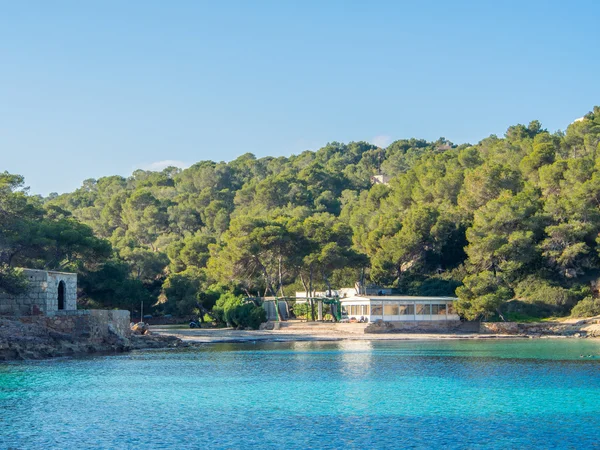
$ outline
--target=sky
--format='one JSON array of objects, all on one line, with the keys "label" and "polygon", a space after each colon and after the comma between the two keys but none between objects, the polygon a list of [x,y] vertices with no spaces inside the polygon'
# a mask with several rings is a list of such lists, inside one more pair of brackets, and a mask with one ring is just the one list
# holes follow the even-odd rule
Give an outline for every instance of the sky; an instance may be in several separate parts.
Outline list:
[{"label": "sky", "polygon": [[286,156],[320,148],[328,142],[368,141],[383,147],[397,139],[414,137],[434,140],[442,136],[456,143],[475,143],[491,134],[503,135],[508,126],[537,119],[550,131],[562,130],[600,103],[600,2],[594,1],[360,1],[184,1],[122,0],[24,1],[0,0],[0,170],[23,175],[32,195],[73,191],[86,179],[118,174],[126,176],[136,169],[159,170],[168,165],[187,166],[201,160],[229,161],[247,152],[262,156]]}]

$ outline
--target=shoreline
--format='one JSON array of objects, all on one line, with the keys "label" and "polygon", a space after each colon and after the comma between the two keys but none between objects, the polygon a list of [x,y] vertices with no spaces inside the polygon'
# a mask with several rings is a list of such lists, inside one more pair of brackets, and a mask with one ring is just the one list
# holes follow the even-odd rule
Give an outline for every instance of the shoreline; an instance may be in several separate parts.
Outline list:
[{"label": "shoreline", "polygon": [[230,328],[212,329],[190,329],[160,326],[151,326],[152,334],[175,337],[188,344],[246,343],[251,342],[328,342],[351,341],[424,341],[447,340],[482,340],[529,339],[597,339],[592,337],[581,337],[554,335],[498,334],[464,333],[377,333],[369,334],[353,332],[322,330],[295,330],[291,328],[270,331],[258,330],[238,330]]}]

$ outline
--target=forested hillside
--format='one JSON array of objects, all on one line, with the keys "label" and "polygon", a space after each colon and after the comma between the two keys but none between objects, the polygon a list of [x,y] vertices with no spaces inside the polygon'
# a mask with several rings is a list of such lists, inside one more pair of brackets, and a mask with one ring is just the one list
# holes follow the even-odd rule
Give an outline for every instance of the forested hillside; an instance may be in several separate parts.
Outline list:
[{"label": "forested hillside", "polygon": [[[75,192],[43,199],[25,195],[20,177],[4,174],[1,187],[3,284],[11,287],[14,274],[6,265],[57,268],[80,271],[81,303],[132,309],[144,299],[159,313],[188,314],[200,304],[210,309],[219,297],[229,293],[250,295],[293,295],[294,291],[352,286],[356,280],[398,287],[404,294],[459,295],[459,310],[468,319],[515,313],[537,316],[574,314],[600,313],[600,304],[594,299],[600,264],[600,107],[568,126],[566,132],[548,133],[538,121],[509,127],[504,137],[491,136],[474,145],[456,145],[443,139],[433,142],[415,139],[396,141],[384,149],[362,142],[346,144],[331,143],[316,152],[307,151],[297,156],[259,159],[248,153],[229,163],[202,161],[187,169],[168,168],[161,172],[136,171],[128,178],[113,176],[87,181]],[[371,177],[380,173],[390,177],[389,184],[372,184]]]}]

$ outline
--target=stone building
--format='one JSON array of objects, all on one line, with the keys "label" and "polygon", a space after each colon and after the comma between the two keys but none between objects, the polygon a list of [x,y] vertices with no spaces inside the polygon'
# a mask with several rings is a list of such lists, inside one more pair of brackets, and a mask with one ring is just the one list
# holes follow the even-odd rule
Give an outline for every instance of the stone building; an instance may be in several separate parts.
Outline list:
[{"label": "stone building", "polygon": [[25,293],[18,295],[11,295],[4,293],[0,293],[0,315],[22,316],[43,314],[48,315],[60,314],[62,310],[64,315],[77,310],[77,274],[53,271],[23,269],[23,273],[28,281],[28,288]]},{"label": "stone building", "polygon": [[388,185],[391,178],[389,176],[381,174],[377,174],[379,175],[370,176],[372,177],[370,179],[372,184],[381,184]]}]

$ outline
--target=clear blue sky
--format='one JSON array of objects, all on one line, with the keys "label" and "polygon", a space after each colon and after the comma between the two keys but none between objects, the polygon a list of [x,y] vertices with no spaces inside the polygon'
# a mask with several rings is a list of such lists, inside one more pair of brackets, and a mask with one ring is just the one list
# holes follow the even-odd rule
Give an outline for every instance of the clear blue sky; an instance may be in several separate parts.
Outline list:
[{"label": "clear blue sky", "polygon": [[600,1],[453,2],[449,1],[240,1],[38,1],[0,1],[0,169],[24,175],[32,193],[66,192],[77,188],[84,179],[116,174],[127,175],[138,167],[159,167],[165,159],[190,164],[203,159],[230,160],[248,151],[260,156],[287,155],[321,147],[329,141],[367,140],[384,144],[394,139],[414,137],[433,139],[443,136],[456,143],[475,142],[491,134],[502,135],[509,125],[539,119],[548,130],[565,129],[568,124],[600,103]]}]

